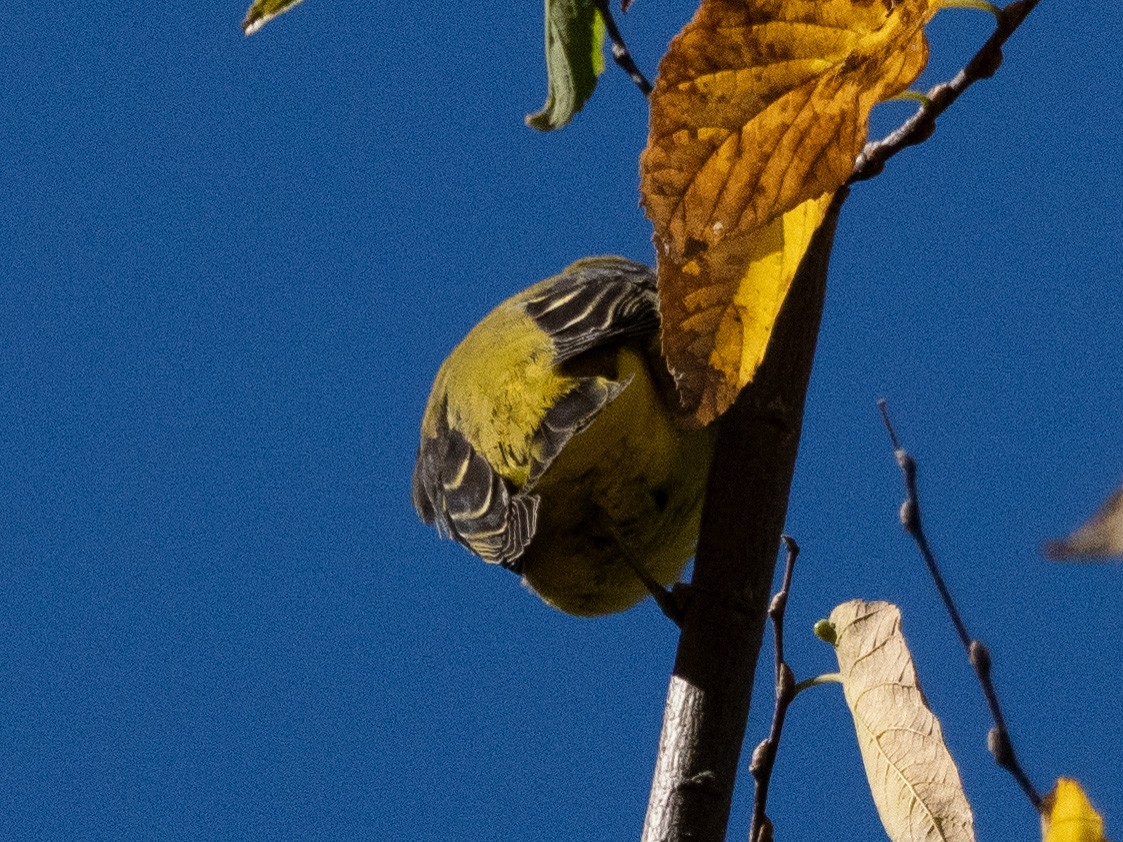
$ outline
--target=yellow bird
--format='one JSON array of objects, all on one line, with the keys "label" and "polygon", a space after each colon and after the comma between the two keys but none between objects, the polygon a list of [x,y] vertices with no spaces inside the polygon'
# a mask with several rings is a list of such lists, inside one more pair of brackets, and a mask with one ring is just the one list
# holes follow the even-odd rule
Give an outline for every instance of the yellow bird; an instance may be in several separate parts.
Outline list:
[{"label": "yellow bird", "polygon": [[659,318],[654,275],[648,267],[616,256],[584,259],[500,304],[470,331],[439,368],[421,425],[421,439],[413,480],[413,504],[422,519],[487,561],[516,572],[544,601],[570,614],[595,615],[629,609],[656,587],[674,583],[694,551],[713,446],[713,429],[696,427],[680,408],[672,382],[659,353]]}]

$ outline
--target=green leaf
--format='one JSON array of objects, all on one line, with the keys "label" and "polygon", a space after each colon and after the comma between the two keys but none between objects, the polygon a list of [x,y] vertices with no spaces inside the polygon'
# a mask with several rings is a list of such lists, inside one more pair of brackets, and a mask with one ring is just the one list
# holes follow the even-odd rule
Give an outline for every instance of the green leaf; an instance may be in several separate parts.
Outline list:
[{"label": "green leaf", "polygon": [[287,11],[296,5],[302,0],[256,0],[248,10],[245,18],[242,23],[243,32],[247,36],[254,34],[273,18]]},{"label": "green leaf", "polygon": [[604,69],[603,51],[605,36],[604,22],[591,0],[545,0],[545,48],[548,77],[548,95],[542,110],[525,118],[528,125],[541,131],[550,131],[566,125],[592,95],[599,75]]}]

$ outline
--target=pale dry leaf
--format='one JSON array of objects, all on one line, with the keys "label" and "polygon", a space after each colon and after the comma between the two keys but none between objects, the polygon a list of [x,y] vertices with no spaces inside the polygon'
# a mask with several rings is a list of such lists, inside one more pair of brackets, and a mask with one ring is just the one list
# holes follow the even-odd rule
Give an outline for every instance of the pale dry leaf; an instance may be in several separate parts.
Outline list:
[{"label": "pale dry leaf", "polygon": [[890,839],[896,842],[965,842],[974,839],[972,811],[965,796],[956,765],[944,743],[939,722],[929,708],[921,689],[912,658],[901,630],[900,610],[890,603],[853,600],[837,606],[828,618],[835,635],[835,645],[846,702],[852,714],[869,784],[880,818]]},{"label": "pale dry leaf", "polygon": [[1123,556],[1123,486],[1116,490],[1088,520],[1064,539],[1047,542],[1042,549],[1047,558],[1058,560],[1103,559]]}]

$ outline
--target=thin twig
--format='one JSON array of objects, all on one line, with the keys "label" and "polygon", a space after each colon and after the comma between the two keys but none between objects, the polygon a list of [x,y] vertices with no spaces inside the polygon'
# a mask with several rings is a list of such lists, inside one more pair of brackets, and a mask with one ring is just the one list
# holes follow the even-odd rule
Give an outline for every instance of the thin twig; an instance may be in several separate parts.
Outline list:
[{"label": "thin twig", "polygon": [[885,400],[879,400],[878,406],[895,452],[895,456],[904,478],[907,496],[900,510],[900,521],[907,533],[912,537],[920,552],[965,650],[969,650],[972,640],[939,568],[927,540],[921,521],[916,478],[916,462],[901,445],[891,421]]},{"label": "thin twig", "polygon": [[653,89],[652,85],[634,61],[625,43],[622,35],[613,17],[609,7],[609,0],[594,0],[595,6],[604,21],[606,31],[611,41],[611,49],[614,61],[627,73],[634,83],[645,96],[649,95]]},{"label": "thin twig", "polygon": [[972,639],[937,564],[922,525],[917,482],[917,467],[914,459],[901,445],[890,418],[885,400],[879,400],[878,406],[893,447],[896,459],[904,478],[906,498],[900,509],[900,519],[903,527],[913,540],[921,554],[975,672],[995,724],[988,734],[988,747],[999,766],[1011,773],[1036,810],[1041,811],[1042,798],[1018,761],[992,679],[990,652],[981,641]]},{"label": "thin twig", "polygon": [[929,138],[935,130],[936,119],[954,103],[956,99],[974,83],[992,76],[1000,66],[1003,58],[1002,47],[1036,6],[1040,0],[1016,0],[1000,10],[996,15],[997,23],[993,33],[963,69],[947,82],[935,86],[925,93],[931,104],[922,107],[899,127],[883,139],[868,143],[858,157],[848,183],[870,179],[880,173],[889,159],[907,147],[921,143]]},{"label": "thin twig", "polygon": [[759,744],[753,754],[750,769],[756,783],[752,819],[749,837],[750,842],[772,842],[772,825],[766,814],[766,806],[771,775],[773,770],[787,710],[795,696],[795,683],[794,674],[784,659],[783,638],[784,615],[791,586],[795,563],[799,553],[799,546],[791,536],[783,535],[781,539],[786,547],[786,563],[781,587],[773,597],[768,612],[774,631],[775,669],[776,680],[774,712],[769,736]]}]

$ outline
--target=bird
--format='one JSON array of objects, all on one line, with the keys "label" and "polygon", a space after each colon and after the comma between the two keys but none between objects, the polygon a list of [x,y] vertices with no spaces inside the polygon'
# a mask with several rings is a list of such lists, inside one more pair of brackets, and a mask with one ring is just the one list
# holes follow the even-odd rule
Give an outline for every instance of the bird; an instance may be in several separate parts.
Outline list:
[{"label": "bird", "polygon": [[412,486],[413,505],[422,520],[489,563],[511,570],[545,602],[571,615],[594,616],[623,611],[675,581],[694,552],[714,441],[713,428],[698,426],[682,408],[659,347],[660,324],[655,272],[622,256],[584,258],[499,304],[468,333],[438,369],[423,416]]}]

